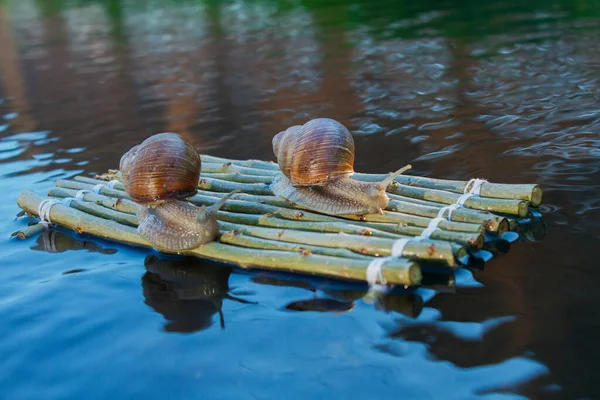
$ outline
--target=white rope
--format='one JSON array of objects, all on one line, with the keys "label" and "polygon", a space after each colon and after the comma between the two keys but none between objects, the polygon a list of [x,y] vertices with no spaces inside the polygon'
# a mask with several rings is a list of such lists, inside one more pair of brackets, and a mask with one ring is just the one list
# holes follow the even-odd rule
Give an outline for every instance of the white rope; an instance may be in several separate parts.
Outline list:
[{"label": "white rope", "polygon": [[50,211],[53,206],[62,202],[56,199],[46,199],[42,200],[38,206],[38,215],[40,219],[40,223],[41,223],[47,227],[49,227],[52,223],[50,219]]},{"label": "white rope", "polygon": [[451,221],[451,216],[453,211],[460,207],[459,205],[455,203],[441,208],[437,215],[438,218],[443,218],[445,212],[448,211],[448,214],[446,218],[449,221]]},{"label": "white rope", "polygon": [[[382,287],[377,282],[378,280],[385,285],[382,273],[383,264],[388,260],[394,257],[402,257],[403,252],[407,244],[412,241],[420,241],[424,239],[429,239],[433,233],[437,230],[440,223],[446,220],[451,221],[452,212],[457,209],[464,206],[465,202],[471,197],[480,195],[482,185],[488,181],[484,179],[474,178],[467,182],[464,189],[464,194],[459,197],[456,203],[443,207],[439,211],[436,217],[431,220],[428,225],[419,236],[407,238],[401,238],[395,241],[391,250],[391,256],[387,257],[378,257],[371,261],[367,267],[366,272],[366,277],[367,281],[371,287]],[[448,215],[444,219],[444,213],[448,210]]]},{"label": "white rope", "polygon": [[75,198],[79,200],[84,200],[84,198],[85,194],[89,193],[93,193],[89,190],[86,190],[85,189],[77,191]]},{"label": "white rope", "polygon": [[367,267],[366,272],[366,279],[370,287],[379,289],[384,288],[386,283],[387,283],[383,277],[382,270],[383,264],[393,257],[378,257],[371,261]]},{"label": "white rope", "polygon": [[111,180],[111,182],[110,180],[106,186],[111,189],[114,189],[115,185],[121,181],[118,180]]},{"label": "white rope", "polygon": [[96,194],[100,194],[100,190],[101,190],[106,186],[103,184],[96,184],[91,190],[92,192]]},{"label": "white rope", "polygon": [[[477,196],[481,196],[480,195],[481,188],[483,184],[488,182],[487,180],[478,178],[472,178],[465,186],[464,193],[471,193]],[[472,185],[470,189],[469,188],[470,185]]]},{"label": "white rope", "polygon": [[445,221],[445,219],[444,218],[436,217],[430,221],[427,228],[421,233],[420,237],[427,238],[429,238],[434,231],[438,229],[438,225],[443,221]]},{"label": "white rope", "polygon": [[69,207],[71,206],[71,202],[75,200],[75,201],[79,199],[72,197],[67,197],[62,200],[62,203]]}]

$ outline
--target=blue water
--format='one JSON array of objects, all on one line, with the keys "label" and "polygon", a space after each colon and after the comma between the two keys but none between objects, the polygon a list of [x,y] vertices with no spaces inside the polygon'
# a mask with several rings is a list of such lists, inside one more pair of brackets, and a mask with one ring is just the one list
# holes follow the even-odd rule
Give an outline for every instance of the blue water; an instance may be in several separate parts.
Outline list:
[{"label": "blue water", "polygon": [[[514,1],[465,4],[449,1],[405,2],[117,1],[32,1],[0,0],[0,265],[0,399],[162,398],[191,399],[299,398],[588,399],[600,397],[597,378],[600,297],[597,243],[600,236],[600,3],[596,1]],[[321,115],[337,119],[354,132],[357,150],[355,168],[362,172],[386,172],[411,162],[414,174],[449,179],[486,178],[493,182],[539,183],[544,187],[543,223],[513,242],[509,252],[493,258],[482,271],[457,270],[455,289],[396,290],[377,305],[363,299],[364,287],[329,280],[238,269],[201,260],[167,258],[157,253],[55,229],[25,240],[9,237],[31,220],[17,216],[16,197],[25,188],[44,195],[57,179],[100,173],[116,167],[123,152],[155,132],[176,131],[189,139],[204,153],[233,158],[272,159],[271,136],[287,127]]]}]

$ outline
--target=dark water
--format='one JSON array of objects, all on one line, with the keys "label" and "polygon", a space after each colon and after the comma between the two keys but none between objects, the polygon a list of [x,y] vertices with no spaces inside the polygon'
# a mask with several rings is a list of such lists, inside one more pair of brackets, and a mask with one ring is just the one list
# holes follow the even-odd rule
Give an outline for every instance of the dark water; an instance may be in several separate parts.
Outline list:
[{"label": "dark water", "polygon": [[[60,1],[0,0],[0,212],[1,248],[0,303],[0,399],[184,398],[188,399],[263,398],[488,398],[599,399],[600,277],[598,247],[600,233],[600,2],[591,0],[472,2],[446,1],[204,1]],[[154,253],[54,230],[23,242],[8,237],[28,220],[15,221],[17,192],[28,187],[43,195],[56,179],[114,169],[122,153],[151,134],[172,130],[188,137],[203,152],[226,157],[272,159],[271,137],[284,128],[321,115],[337,119],[351,128],[357,142],[356,169],[363,172],[386,172],[410,162],[415,174],[453,179],[484,177],[494,182],[538,182],[545,188],[544,238],[523,237],[480,272],[459,271],[455,291],[399,291],[375,305],[361,299],[363,289],[330,281],[260,273],[246,273],[209,263],[158,258]]]}]

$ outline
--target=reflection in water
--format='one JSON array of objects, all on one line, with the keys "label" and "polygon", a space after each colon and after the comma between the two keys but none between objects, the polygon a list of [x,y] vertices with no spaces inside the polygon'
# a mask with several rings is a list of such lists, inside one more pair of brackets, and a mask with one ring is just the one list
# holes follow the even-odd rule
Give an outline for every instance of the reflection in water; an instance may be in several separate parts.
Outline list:
[{"label": "reflection in water", "polygon": [[314,298],[312,299],[295,301],[290,303],[285,306],[286,309],[296,311],[305,311],[328,312],[340,313],[352,310],[356,305],[352,302],[345,302],[327,298]]},{"label": "reflection in water", "polygon": [[97,252],[103,254],[115,254],[118,250],[109,248],[105,248],[92,241],[87,241],[74,238],[70,233],[66,233],[53,229],[48,229],[43,231],[36,240],[36,245],[31,247],[32,250],[39,251],[43,251],[51,253],[59,253],[71,250],[86,250],[90,252]]},{"label": "reflection in water", "polygon": [[174,332],[189,333],[206,329],[211,326],[214,314],[218,314],[221,328],[225,328],[225,324],[222,309],[223,299],[229,299],[246,304],[253,304],[252,302],[237,298],[228,294],[229,288],[228,282],[231,272],[230,268],[194,258],[175,259],[162,259],[153,255],[146,257],[144,264],[147,270],[142,279],[145,303],[164,316],[167,321],[164,328],[168,332]]},{"label": "reflection in water", "polygon": [[[306,311],[339,313],[350,312],[356,307],[357,301],[361,300],[368,304],[373,304],[375,309],[385,312],[396,312],[412,318],[418,317],[422,310],[424,302],[422,297],[419,293],[412,290],[391,290],[387,292],[371,291],[361,285],[357,288],[349,284],[325,279],[311,280],[301,277],[289,278],[273,273],[262,273],[251,277],[252,281],[257,284],[284,287],[289,287],[305,289],[313,293],[313,297],[309,299],[295,300],[286,304],[284,308],[293,311]],[[426,278],[423,287],[436,288],[441,291],[449,291],[455,288],[454,275],[447,274],[425,274]],[[328,297],[320,296],[319,292]]]}]

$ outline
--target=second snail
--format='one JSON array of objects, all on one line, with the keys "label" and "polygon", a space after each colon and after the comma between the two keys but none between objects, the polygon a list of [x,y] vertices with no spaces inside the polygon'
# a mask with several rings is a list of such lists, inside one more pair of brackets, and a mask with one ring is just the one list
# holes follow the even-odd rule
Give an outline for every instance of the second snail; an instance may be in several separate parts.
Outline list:
[{"label": "second snail", "polygon": [[272,144],[281,172],[273,181],[271,188],[275,194],[308,209],[332,215],[338,215],[382,213],[390,202],[386,190],[396,177],[412,166],[408,165],[392,173],[381,182],[363,182],[352,179],[355,147],[353,137],[346,127],[333,119],[325,118],[316,118],[302,125],[293,126],[273,137]]}]

